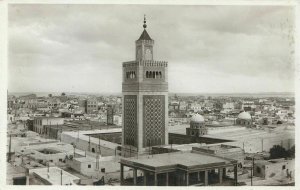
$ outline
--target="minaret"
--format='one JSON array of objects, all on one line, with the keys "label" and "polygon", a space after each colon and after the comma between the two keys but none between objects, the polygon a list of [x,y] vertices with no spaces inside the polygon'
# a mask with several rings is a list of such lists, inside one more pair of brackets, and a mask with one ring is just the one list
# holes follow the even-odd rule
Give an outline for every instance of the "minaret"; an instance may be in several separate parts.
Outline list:
[{"label": "minaret", "polygon": [[136,47],[136,59],[137,60],[123,63],[123,81],[122,85],[123,99],[123,116],[122,139],[122,152],[123,156],[133,156],[147,152],[150,146],[164,145],[168,143],[168,132],[167,128],[168,120],[168,65],[166,61],[157,61],[153,60],[153,51],[154,41],[149,35],[146,30],[147,26],[145,16],[144,18],[143,27],[144,29],[139,39],[135,41]]}]

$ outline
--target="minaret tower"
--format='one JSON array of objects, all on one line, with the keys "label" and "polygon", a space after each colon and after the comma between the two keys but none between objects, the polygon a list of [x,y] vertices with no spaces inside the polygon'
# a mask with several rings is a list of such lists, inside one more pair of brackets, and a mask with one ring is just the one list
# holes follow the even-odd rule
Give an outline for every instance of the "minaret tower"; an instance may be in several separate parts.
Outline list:
[{"label": "minaret tower", "polygon": [[147,26],[145,17],[144,16],[143,31],[136,43],[136,59],[137,60],[123,63],[123,81],[122,86],[123,100],[123,116],[122,139],[122,152],[123,156],[133,156],[147,152],[150,146],[164,145],[168,143],[168,132],[167,128],[168,122],[168,65],[166,61],[157,61],[153,60],[153,51],[154,41],[149,35],[146,30]]}]

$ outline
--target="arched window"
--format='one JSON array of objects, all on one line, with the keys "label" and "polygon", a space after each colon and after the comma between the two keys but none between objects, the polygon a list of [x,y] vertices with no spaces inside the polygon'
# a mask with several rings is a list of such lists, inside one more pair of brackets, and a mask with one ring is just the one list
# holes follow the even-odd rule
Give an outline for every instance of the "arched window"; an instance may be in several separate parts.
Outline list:
[{"label": "arched window", "polygon": [[162,74],[163,73],[159,72],[159,78],[162,78]]},{"label": "arched window", "polygon": [[152,71],[148,72],[150,73],[149,76],[149,78],[152,78]]},{"label": "arched window", "polygon": [[160,72],[156,71],[156,78],[159,78],[159,73]]},{"label": "arched window", "polygon": [[148,71],[146,71],[146,78],[150,77],[148,75]]},{"label": "arched window", "polygon": [[156,74],[154,70],[153,73],[153,78],[156,78]]}]

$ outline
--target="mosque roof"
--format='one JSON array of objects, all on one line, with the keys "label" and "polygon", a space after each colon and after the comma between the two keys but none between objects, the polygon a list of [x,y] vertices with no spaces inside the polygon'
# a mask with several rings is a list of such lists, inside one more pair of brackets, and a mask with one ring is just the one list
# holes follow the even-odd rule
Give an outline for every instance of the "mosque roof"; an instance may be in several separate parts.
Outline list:
[{"label": "mosque roof", "polygon": [[247,112],[243,111],[245,112],[241,112],[238,116],[238,119],[251,120],[251,115]]},{"label": "mosque roof", "polygon": [[191,118],[190,122],[198,123],[202,123],[206,121],[205,120],[203,116],[199,114],[194,114]]}]

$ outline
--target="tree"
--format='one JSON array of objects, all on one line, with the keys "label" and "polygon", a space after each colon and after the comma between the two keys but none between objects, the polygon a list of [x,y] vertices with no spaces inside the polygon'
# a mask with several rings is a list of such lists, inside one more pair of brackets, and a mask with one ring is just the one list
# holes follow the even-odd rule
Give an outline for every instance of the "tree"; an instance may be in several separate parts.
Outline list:
[{"label": "tree", "polygon": [[52,97],[52,94],[48,94],[48,97]]},{"label": "tree", "polygon": [[66,94],[64,92],[60,95],[62,96],[65,96]]},{"label": "tree", "polygon": [[286,149],[279,145],[274,145],[270,150],[270,159],[285,158],[289,157],[289,155],[288,151],[284,150]]}]

